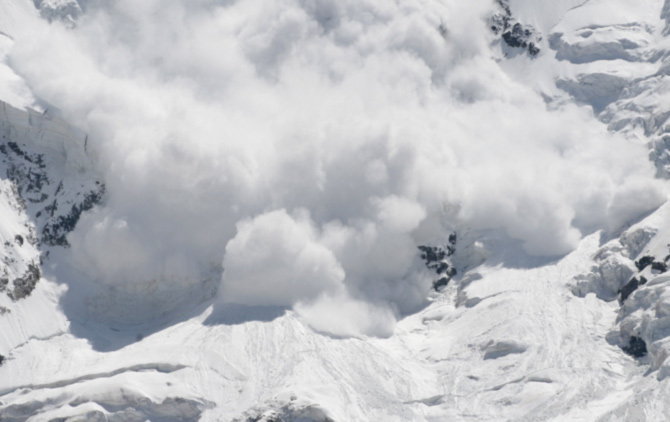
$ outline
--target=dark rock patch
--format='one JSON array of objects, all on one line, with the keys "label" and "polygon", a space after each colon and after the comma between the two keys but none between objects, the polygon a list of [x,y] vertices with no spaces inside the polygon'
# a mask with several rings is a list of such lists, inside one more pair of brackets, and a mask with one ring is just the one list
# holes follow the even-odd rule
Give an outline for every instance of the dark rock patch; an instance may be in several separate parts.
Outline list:
[{"label": "dark rock patch", "polygon": [[540,52],[539,44],[542,38],[534,27],[530,25],[525,25],[519,22],[513,17],[509,4],[509,0],[496,0],[497,5],[499,6],[500,12],[493,15],[489,20],[489,27],[494,34],[499,35],[505,44],[512,48],[517,48],[525,50],[531,57],[537,56]]},{"label": "dark rock patch", "polygon": [[639,272],[637,276],[632,278],[618,291],[619,297],[619,302],[622,303],[637,289],[648,281],[646,277],[640,274],[649,267],[651,267],[651,274],[656,275],[664,273],[668,271],[668,265],[667,263],[670,255],[666,256],[662,261],[656,260],[655,256],[646,255],[635,261],[635,265]]},{"label": "dark rock patch", "polygon": [[[9,141],[4,144],[0,144],[0,155],[7,166],[6,177],[13,182],[18,196],[23,207],[33,215],[39,234],[39,242],[51,246],[69,246],[65,236],[76,226],[82,213],[89,210],[100,203],[105,193],[105,185],[99,181],[95,180],[85,186],[64,186],[64,180],[52,181],[41,154],[27,152],[27,147],[15,142]],[[17,244],[22,241],[16,238]]]},{"label": "dark rock patch", "polygon": [[[11,192],[6,192],[12,208],[19,214],[25,214],[28,220],[20,232],[15,232],[4,244],[4,252],[0,264],[0,290],[14,300],[22,299],[31,294],[40,278],[40,264],[48,259],[50,247],[69,247],[66,236],[75,228],[82,214],[101,202],[105,194],[105,186],[91,168],[86,168],[83,162],[77,162],[77,175],[67,169],[71,157],[78,161],[87,154],[85,134],[61,121],[59,125],[50,114],[18,110],[0,100],[0,110],[4,112],[0,118],[0,176],[10,182]],[[54,153],[54,148],[60,152],[59,146],[51,143],[35,142],[38,137],[43,140],[55,134],[54,143],[63,142],[62,156]],[[21,249],[27,247],[34,253],[33,246],[41,256],[27,258]],[[55,5],[69,7],[78,5],[75,0],[68,0]],[[53,2],[35,0],[39,7],[52,7]],[[87,178],[83,173],[90,170]],[[63,133],[64,126],[69,127]]]},{"label": "dark rock patch", "polygon": [[533,38],[534,34],[532,27],[525,27],[517,22],[512,26],[510,30],[503,32],[502,37],[503,39],[510,47],[527,49],[529,54],[532,56],[536,56],[540,51],[540,50],[531,39]]},{"label": "dark rock patch", "polygon": [[657,273],[663,273],[667,271],[667,264],[664,262],[654,261],[651,265],[652,272]]},{"label": "dark rock patch", "polygon": [[[41,241],[49,245],[56,246],[70,246],[66,238],[67,234],[74,229],[82,214],[101,202],[105,192],[105,184],[99,184],[98,190],[94,190],[84,194],[83,199],[79,202],[72,205],[68,213],[64,215],[60,215],[46,223],[42,230]],[[52,216],[59,205],[55,199],[54,202],[45,208]]]},{"label": "dark rock patch", "polygon": [[622,304],[639,286],[644,285],[647,281],[646,277],[640,276],[639,279],[636,277],[634,277],[620,289],[618,293],[620,294],[619,300]]},{"label": "dark rock patch", "polygon": [[643,270],[654,262],[654,257],[650,256],[643,256],[643,257],[636,261],[635,264],[639,272]]},{"label": "dark rock patch", "polygon": [[34,263],[30,263],[24,275],[14,280],[14,286],[13,291],[9,293],[10,298],[17,300],[24,298],[30,295],[34,289],[41,276],[40,268]]},{"label": "dark rock patch", "polygon": [[450,280],[448,277],[442,277],[437,280],[433,282],[433,287],[436,291],[440,291],[441,290],[448,285],[448,284]]},{"label": "dark rock patch", "polygon": [[623,346],[622,349],[623,351],[633,357],[640,358],[646,356],[648,352],[646,344],[642,338],[635,336],[631,336],[629,340],[629,344],[627,346]]},{"label": "dark rock patch", "polygon": [[418,246],[421,258],[424,260],[426,267],[436,273],[438,277],[433,283],[433,288],[438,291],[446,287],[451,279],[457,274],[457,270],[451,263],[448,258],[454,254],[457,240],[457,233],[453,233],[449,236],[447,245],[435,246],[430,246],[424,245]]}]

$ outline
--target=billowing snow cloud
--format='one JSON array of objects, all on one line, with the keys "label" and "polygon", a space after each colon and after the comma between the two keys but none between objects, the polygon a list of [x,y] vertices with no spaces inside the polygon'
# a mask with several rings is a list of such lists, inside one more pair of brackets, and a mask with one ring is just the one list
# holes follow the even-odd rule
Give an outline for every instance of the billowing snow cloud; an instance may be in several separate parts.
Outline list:
[{"label": "billowing snow cloud", "polygon": [[337,292],[343,290],[344,271],[330,249],[318,243],[314,229],[306,216],[300,216],[298,222],[283,210],[278,210],[259,216],[252,220],[239,222],[237,234],[227,243],[223,264],[225,270],[222,281],[221,296],[224,301],[257,305],[268,305],[291,306],[299,301],[312,301],[324,292]]},{"label": "billowing snow cloud", "polygon": [[[91,3],[75,30],[41,23],[17,35],[10,62],[39,97],[61,108],[66,118],[90,133],[89,143],[107,183],[107,202],[84,217],[71,236],[70,262],[91,280],[113,287],[159,280],[189,290],[213,268],[223,267],[219,303],[293,306],[318,329],[344,335],[355,331],[383,334],[398,315],[422,305],[431,285],[417,261],[417,244],[444,242],[451,229],[492,230],[519,241],[528,255],[554,256],[570,252],[584,233],[599,229],[614,230],[665,200],[654,181],[644,149],[606,131],[585,108],[567,105],[548,110],[543,97],[533,88],[509,77],[493,57],[484,18],[491,8],[489,1],[321,0],[241,1],[120,0]],[[324,310],[337,302],[353,316],[345,329]]]}]

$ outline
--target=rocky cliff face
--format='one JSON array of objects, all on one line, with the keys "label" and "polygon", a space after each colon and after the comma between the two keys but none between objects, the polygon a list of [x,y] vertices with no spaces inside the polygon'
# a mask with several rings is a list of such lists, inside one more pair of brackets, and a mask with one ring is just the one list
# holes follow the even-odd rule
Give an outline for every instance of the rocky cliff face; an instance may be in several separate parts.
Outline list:
[{"label": "rocky cliff face", "polygon": [[28,297],[41,277],[40,266],[46,260],[52,247],[68,247],[66,236],[75,226],[82,212],[90,209],[102,199],[105,185],[95,176],[86,149],[86,136],[47,112],[42,113],[17,109],[0,101],[0,194],[3,198],[4,217],[2,247],[3,264],[0,290],[5,291],[13,301]]},{"label": "rocky cliff face", "polygon": [[531,25],[524,24],[518,21],[512,13],[509,0],[495,0],[499,10],[489,18],[489,25],[492,32],[496,35],[500,36],[504,46],[511,51],[518,49],[525,51],[531,57],[537,56],[540,52],[540,47],[542,40],[541,34]]}]

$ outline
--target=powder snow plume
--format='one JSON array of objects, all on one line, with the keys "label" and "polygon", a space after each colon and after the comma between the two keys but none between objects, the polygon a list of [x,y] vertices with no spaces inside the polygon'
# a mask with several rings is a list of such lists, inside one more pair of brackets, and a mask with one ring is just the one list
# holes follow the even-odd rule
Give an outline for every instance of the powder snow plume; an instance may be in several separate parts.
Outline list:
[{"label": "powder snow plume", "polygon": [[[237,0],[90,1],[75,28],[40,22],[17,32],[9,61],[38,97],[59,107],[65,118],[89,134],[88,145],[108,186],[104,203],[85,214],[68,239],[72,247],[63,253],[62,263],[94,289],[113,289],[121,297],[140,305],[131,312],[110,308],[104,318],[149,318],[202,288],[202,280],[213,280],[217,310],[235,305],[291,307],[317,330],[340,335],[389,335],[397,318],[424,305],[432,283],[417,253],[417,245],[443,243],[452,231],[492,232],[520,245],[527,256],[554,257],[570,252],[584,235],[600,229],[616,233],[624,224],[659,206],[666,197],[654,180],[645,149],[607,131],[588,108],[570,104],[548,108],[540,92],[507,76],[490,52],[492,35],[485,27],[490,1],[380,0]],[[332,318],[336,309],[347,309],[344,318]]]}]

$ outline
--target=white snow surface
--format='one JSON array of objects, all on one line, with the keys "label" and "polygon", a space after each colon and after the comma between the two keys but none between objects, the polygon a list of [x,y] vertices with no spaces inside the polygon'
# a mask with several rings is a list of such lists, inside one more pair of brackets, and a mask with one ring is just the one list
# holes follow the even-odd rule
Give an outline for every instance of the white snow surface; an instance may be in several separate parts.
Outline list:
[{"label": "white snow surface", "polygon": [[[271,4],[259,0],[104,2],[45,1],[36,5],[76,12],[42,17],[31,0],[0,0],[0,126],[6,148],[14,141],[21,152],[4,154],[0,187],[0,254],[12,280],[41,257],[42,277],[31,295],[16,301],[0,290],[0,421],[670,421],[670,275],[635,267],[644,255],[662,261],[670,252],[670,206],[665,203],[670,162],[666,137],[667,32],[664,1],[510,0],[512,16],[541,32],[540,54],[534,59],[488,32],[486,19],[501,9],[492,1],[420,0],[349,1],[285,0]],[[36,241],[46,220],[39,194],[55,199],[55,216],[66,216],[100,182],[108,187],[103,198],[84,212],[64,245]],[[456,252],[448,260],[459,272],[443,290],[432,290],[435,274],[423,267],[417,245],[446,245],[450,233],[457,232]],[[22,201],[18,186],[42,167],[50,181]],[[638,359],[623,352],[633,337],[643,339],[649,353]],[[648,279],[623,301],[618,291],[634,276]],[[10,177],[18,159],[28,160],[20,179]]]}]

